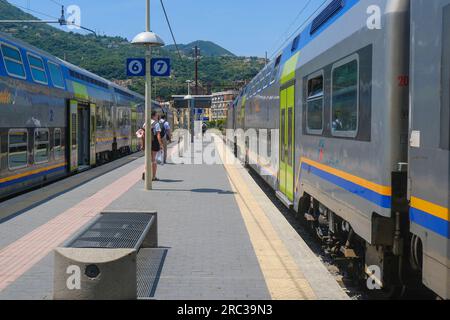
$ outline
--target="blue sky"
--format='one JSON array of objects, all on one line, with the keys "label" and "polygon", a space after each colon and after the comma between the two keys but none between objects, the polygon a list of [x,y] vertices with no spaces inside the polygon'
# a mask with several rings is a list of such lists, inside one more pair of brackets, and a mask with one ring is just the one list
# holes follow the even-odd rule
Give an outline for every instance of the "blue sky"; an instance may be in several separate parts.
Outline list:
[{"label": "blue sky", "polygon": [[[196,40],[210,40],[238,55],[263,57],[266,51],[271,55],[283,42],[287,35],[291,33],[325,1],[323,0],[164,0],[174,31],[177,42],[186,43]],[[56,3],[61,3],[67,6],[74,4],[81,8],[83,26],[96,30],[101,34],[122,36],[131,40],[133,36],[145,29],[145,0],[7,0],[11,3],[55,17],[60,16],[60,9]],[[167,44],[173,43],[161,9],[160,0],[151,0],[152,6],[152,29],[163,37]],[[50,18],[33,12],[29,12],[42,19]],[[308,5],[301,15],[299,14],[307,3]]]}]

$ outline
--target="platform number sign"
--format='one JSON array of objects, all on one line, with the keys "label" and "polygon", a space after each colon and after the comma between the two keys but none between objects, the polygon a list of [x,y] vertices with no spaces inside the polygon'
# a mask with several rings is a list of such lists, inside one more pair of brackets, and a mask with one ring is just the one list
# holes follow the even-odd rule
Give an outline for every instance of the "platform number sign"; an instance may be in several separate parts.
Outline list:
[{"label": "platform number sign", "polygon": [[153,58],[151,61],[151,75],[155,77],[169,77],[171,72],[170,58]]},{"label": "platform number sign", "polygon": [[132,59],[127,59],[127,76],[145,76],[146,68],[146,63],[145,59],[137,58],[130,58]]}]

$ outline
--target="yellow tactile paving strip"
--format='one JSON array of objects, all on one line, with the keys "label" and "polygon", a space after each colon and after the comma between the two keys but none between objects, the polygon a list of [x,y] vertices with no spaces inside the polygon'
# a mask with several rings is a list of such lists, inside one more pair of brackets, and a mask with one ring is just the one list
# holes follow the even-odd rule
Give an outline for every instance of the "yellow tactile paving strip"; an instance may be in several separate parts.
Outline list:
[{"label": "yellow tactile paving strip", "polygon": [[[235,193],[235,197],[243,218],[267,286],[273,300],[313,300],[317,298],[309,283],[300,270],[261,207],[258,203],[239,172],[242,168],[240,164],[230,164],[224,163],[232,189]],[[218,137],[215,141],[218,152],[222,160],[227,159],[232,159],[231,152]]]}]

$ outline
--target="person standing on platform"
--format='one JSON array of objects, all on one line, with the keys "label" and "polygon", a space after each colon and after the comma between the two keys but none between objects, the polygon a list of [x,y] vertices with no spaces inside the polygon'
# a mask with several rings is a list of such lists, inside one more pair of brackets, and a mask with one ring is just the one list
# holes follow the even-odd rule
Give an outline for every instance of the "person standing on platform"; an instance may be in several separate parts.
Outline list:
[{"label": "person standing on platform", "polygon": [[160,124],[161,130],[162,146],[164,154],[164,164],[168,163],[167,162],[167,148],[168,144],[172,142],[171,139],[171,129],[170,125],[166,119],[166,115],[163,114],[161,117]]},{"label": "person standing on platform", "polygon": [[161,136],[161,128],[160,124],[158,120],[158,116],[156,111],[152,111],[151,118],[152,118],[151,122],[152,138],[152,161],[153,177],[153,181],[159,181],[159,180],[156,175],[157,173],[157,162],[156,158],[158,153],[161,149],[161,147],[163,144]]}]

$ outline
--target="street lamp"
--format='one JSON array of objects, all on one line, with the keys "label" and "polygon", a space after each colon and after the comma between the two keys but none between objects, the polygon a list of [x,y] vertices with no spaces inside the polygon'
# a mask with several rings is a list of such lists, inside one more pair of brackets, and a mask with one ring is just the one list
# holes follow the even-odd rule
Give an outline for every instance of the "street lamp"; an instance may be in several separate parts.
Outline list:
[{"label": "street lamp", "polygon": [[191,100],[192,98],[192,96],[190,92],[190,84],[194,81],[190,80],[186,80],[186,82],[188,85],[188,95],[183,98],[186,100]]},{"label": "street lamp", "polygon": [[150,31],[150,0],[147,0],[147,8],[146,31],[139,34],[132,40],[132,44],[144,46],[146,47],[146,74],[145,97],[145,122],[146,126],[145,135],[145,190],[152,190],[153,171],[152,168],[152,141],[151,118],[152,109],[151,84],[151,51],[152,47],[160,47],[165,45],[164,41],[156,34]]}]

